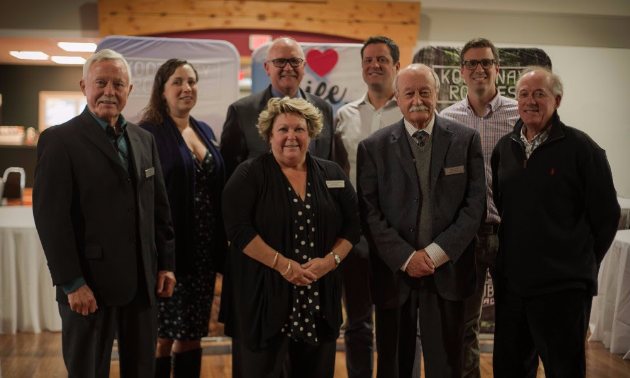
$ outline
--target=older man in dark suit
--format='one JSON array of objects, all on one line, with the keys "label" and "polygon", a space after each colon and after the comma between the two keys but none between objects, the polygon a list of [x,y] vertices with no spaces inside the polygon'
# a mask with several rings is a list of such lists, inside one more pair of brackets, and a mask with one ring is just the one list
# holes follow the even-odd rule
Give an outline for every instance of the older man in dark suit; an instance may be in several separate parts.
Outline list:
[{"label": "older man in dark suit", "polygon": [[474,256],[476,237],[485,209],[485,182],[483,156],[478,132],[459,123],[439,117],[435,114],[440,82],[434,71],[425,65],[415,64],[402,70],[395,80],[395,96],[405,119],[375,133],[360,143],[358,150],[358,188],[364,231],[370,244],[373,301],[376,306],[376,335],[378,352],[377,377],[411,377],[413,369],[418,317],[420,329],[426,377],[460,377],[462,362],[464,299],[474,293],[476,280]]},{"label": "older man in dark suit", "polygon": [[316,140],[312,140],[309,150],[314,156],[329,160],[332,147],[332,108],[327,102],[316,96],[302,91],[299,87],[304,74],[305,66],[304,54],[297,41],[289,37],[280,37],[273,42],[267,53],[267,59],[264,65],[267,74],[270,78],[271,84],[266,90],[250,95],[231,104],[228,110],[221,137],[221,152],[226,165],[226,172],[228,179],[236,167],[245,160],[259,156],[270,151],[269,144],[260,137],[257,127],[258,117],[261,111],[265,109],[269,100],[274,97],[280,97],[303,98],[315,105],[323,114],[324,127]]},{"label": "older man in dark suit", "polygon": [[174,236],[171,223],[169,206],[155,143],[151,134],[126,121],[121,114],[132,88],[129,67],[122,55],[110,50],[102,50],[91,57],[85,64],[80,86],[87,99],[87,106],[82,114],[61,125],[52,127],[42,133],[38,145],[38,156],[33,195],[33,209],[36,224],[57,293],[62,324],[62,351],[69,377],[108,377],[114,335],[117,335],[121,377],[153,377],[157,326],[155,293],[162,296],[170,296],[175,285],[174,266]]}]

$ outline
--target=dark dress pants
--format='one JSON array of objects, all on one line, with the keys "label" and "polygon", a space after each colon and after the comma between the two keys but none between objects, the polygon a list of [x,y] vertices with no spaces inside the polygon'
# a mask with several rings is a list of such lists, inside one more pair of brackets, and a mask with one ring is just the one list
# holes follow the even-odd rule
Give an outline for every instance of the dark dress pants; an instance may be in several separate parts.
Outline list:
[{"label": "dark dress pants", "polygon": [[153,378],[154,374],[155,354],[157,335],[157,312],[155,306],[150,306],[147,299],[139,299],[137,294],[129,304],[117,307],[105,306],[99,306],[96,312],[85,316],[71,310],[69,305],[59,303],[59,307],[62,323],[62,351],[69,378],[109,378],[111,355],[114,337],[117,336],[121,378]]},{"label": "dark dress pants", "polygon": [[419,366],[416,355],[416,342],[417,328],[419,323],[425,373],[425,378],[461,378],[462,370],[462,358],[464,322],[464,301],[448,301],[438,295],[434,285],[432,277],[426,277],[421,279],[420,287],[412,289],[409,298],[401,307],[389,309],[376,307],[376,336],[378,357],[377,366],[377,378],[404,378],[411,377],[414,373],[414,365]]},{"label": "dark dress pants", "polygon": [[483,297],[485,292],[486,276],[489,269],[493,272],[498,248],[498,237],[496,234],[479,232],[475,251],[476,257],[476,264],[477,286],[475,293],[465,300],[465,317],[463,373],[462,378],[481,378],[479,337],[480,329],[480,319],[483,308]]},{"label": "dark dress pants", "polygon": [[372,378],[374,353],[373,342],[374,337],[373,330],[373,321],[374,307],[372,303],[370,294],[369,263],[369,247],[365,237],[361,236],[359,243],[355,245],[341,265],[343,272],[343,290],[342,294],[346,315],[344,326],[344,338],[348,378]]},{"label": "dark dress pants", "polygon": [[493,367],[495,378],[536,378],[539,356],[542,361],[546,378],[577,378],[586,376],[585,359],[585,341],[592,301],[592,297],[586,290],[580,289],[565,290],[549,294],[530,297],[523,297],[502,289],[501,285],[497,285],[495,306],[496,310]]}]

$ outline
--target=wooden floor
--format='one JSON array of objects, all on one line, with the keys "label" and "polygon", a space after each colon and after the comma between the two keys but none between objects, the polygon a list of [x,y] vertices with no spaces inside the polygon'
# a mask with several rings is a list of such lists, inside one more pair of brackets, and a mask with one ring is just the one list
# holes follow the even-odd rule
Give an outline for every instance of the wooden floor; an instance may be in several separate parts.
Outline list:
[{"label": "wooden floor", "polygon": [[[2,373],[0,377],[5,378],[46,378],[67,377],[61,354],[60,333],[45,332],[37,334],[0,335],[0,363]],[[587,360],[587,378],[625,378],[630,377],[630,361],[623,360],[621,355],[612,355],[600,342],[586,342]],[[231,354],[208,354],[209,351],[224,350],[229,350],[229,342],[204,341],[204,351],[202,371],[202,377],[223,378],[231,378]],[[482,353],[481,362],[483,378],[492,378],[492,353]],[[335,378],[346,378],[345,352],[338,352],[335,370]],[[110,377],[119,378],[118,367],[118,360],[113,360]],[[545,377],[544,372],[540,367],[538,377]]]}]

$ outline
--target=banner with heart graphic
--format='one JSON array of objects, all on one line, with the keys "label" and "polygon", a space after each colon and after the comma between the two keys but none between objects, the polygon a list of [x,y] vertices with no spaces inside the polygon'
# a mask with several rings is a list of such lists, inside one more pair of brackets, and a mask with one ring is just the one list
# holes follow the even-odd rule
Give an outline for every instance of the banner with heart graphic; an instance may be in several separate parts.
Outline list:
[{"label": "banner with heart graphic", "polygon": [[[342,105],[360,98],[365,93],[367,89],[362,77],[360,51],[363,44],[333,44],[311,43],[300,43],[305,55],[306,62],[305,73],[300,85],[301,89],[308,93],[314,94],[330,103],[333,108],[334,114]],[[266,89],[270,83],[269,79],[264,68],[264,63],[270,44],[265,44],[253,52],[251,59],[252,80],[251,93],[256,93]]]}]

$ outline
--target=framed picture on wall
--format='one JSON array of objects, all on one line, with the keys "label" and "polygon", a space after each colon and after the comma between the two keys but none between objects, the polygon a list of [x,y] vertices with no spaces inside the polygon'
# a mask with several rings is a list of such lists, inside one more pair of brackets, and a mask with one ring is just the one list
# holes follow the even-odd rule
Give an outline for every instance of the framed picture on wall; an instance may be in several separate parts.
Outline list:
[{"label": "framed picture on wall", "polygon": [[74,92],[54,91],[41,91],[39,94],[39,115],[38,130],[41,132],[51,126],[63,123],[80,114],[86,105],[86,99],[82,92],[78,91]]}]

